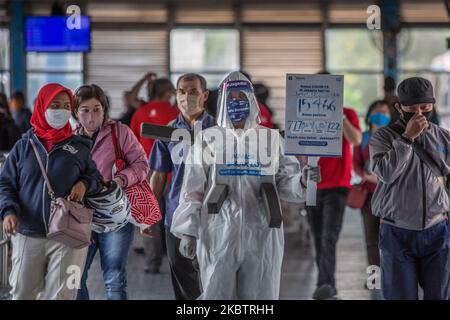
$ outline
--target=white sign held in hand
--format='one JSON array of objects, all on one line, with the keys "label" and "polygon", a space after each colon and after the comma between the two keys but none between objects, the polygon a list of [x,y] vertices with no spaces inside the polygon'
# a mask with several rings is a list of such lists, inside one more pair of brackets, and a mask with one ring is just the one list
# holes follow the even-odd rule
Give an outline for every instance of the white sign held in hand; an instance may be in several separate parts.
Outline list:
[{"label": "white sign held in hand", "polygon": [[[285,155],[297,155],[308,156],[308,164],[316,167],[320,157],[342,157],[343,124],[343,93],[344,77],[340,75],[332,75],[320,74],[316,75],[296,74],[286,74],[286,81]],[[316,202],[316,183],[308,180],[307,185],[307,205],[315,206]]]}]

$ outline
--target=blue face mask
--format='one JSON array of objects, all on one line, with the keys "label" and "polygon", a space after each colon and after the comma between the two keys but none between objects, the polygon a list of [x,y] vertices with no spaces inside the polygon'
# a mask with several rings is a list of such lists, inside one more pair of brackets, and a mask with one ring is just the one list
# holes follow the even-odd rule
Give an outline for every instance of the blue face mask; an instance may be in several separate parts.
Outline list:
[{"label": "blue face mask", "polygon": [[248,101],[246,100],[236,99],[232,99],[227,102],[227,111],[230,119],[232,123],[238,123],[244,121],[249,116],[250,110],[250,105]]},{"label": "blue face mask", "polygon": [[375,113],[370,116],[369,120],[371,124],[375,125],[380,127],[388,125],[391,119],[390,116],[380,113]]}]

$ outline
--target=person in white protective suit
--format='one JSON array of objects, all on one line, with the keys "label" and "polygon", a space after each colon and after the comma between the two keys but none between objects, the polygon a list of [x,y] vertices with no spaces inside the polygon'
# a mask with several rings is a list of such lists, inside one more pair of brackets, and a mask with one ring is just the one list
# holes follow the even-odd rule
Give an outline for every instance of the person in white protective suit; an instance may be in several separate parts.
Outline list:
[{"label": "person in white protective suit", "polygon": [[[219,93],[217,126],[205,130],[196,135],[194,145],[189,151],[186,161],[185,172],[179,205],[174,214],[171,232],[181,239],[180,252],[185,256],[192,259],[197,254],[203,291],[199,299],[278,299],[284,244],[283,228],[269,228],[271,216],[261,197],[261,183],[269,181],[273,181],[280,199],[291,202],[304,202],[305,190],[301,188],[300,179],[306,185],[306,177],[316,182],[320,182],[320,169],[305,166],[302,171],[296,157],[284,156],[284,143],[278,131],[259,126],[259,110],[251,82],[239,72],[233,72],[222,82]],[[217,185],[226,185],[229,189],[217,215],[208,213],[208,199]]]}]

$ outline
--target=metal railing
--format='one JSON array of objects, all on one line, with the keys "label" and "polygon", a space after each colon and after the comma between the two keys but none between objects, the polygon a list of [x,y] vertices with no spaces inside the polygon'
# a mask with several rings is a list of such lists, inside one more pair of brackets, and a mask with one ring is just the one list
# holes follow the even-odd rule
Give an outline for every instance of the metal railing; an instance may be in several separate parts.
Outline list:
[{"label": "metal railing", "polygon": [[[5,237],[4,238],[3,230],[3,226],[1,222],[0,223],[0,287],[7,287],[8,285],[8,272],[9,250],[9,239]],[[2,167],[6,157],[4,153],[0,152],[0,173],[2,168]]]},{"label": "metal railing", "polygon": [[[0,231],[1,238],[0,245],[0,286],[5,288],[8,284],[8,273],[9,245],[9,239],[3,239],[3,233],[4,232]],[[0,224],[0,228],[2,229],[2,227]]]}]

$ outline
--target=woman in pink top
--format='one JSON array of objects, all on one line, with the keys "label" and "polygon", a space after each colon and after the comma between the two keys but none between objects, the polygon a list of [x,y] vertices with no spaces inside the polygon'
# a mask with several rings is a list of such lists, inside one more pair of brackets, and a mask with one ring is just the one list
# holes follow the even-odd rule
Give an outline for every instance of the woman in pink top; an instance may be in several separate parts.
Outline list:
[{"label": "woman in pink top", "polygon": [[[74,116],[79,123],[74,133],[90,138],[93,142],[91,152],[94,161],[105,182],[113,180],[121,187],[131,186],[146,179],[149,170],[145,152],[133,133],[127,126],[108,118],[108,104],[105,94],[101,88],[93,84],[80,87],[76,92],[74,98]],[[134,226],[129,223],[118,230],[102,233],[93,232],[92,238],[93,242],[89,247],[87,260],[81,282],[81,287],[78,292],[78,300],[89,299],[89,294],[86,286],[88,271],[97,251],[100,251],[101,264],[106,291],[106,297],[110,300],[127,300],[127,270],[128,254],[133,240]],[[116,156],[113,142],[111,124],[116,129],[118,142],[127,166],[113,177],[113,173]]]}]

